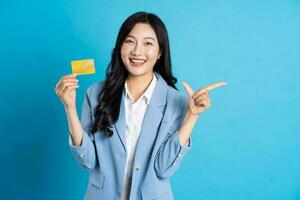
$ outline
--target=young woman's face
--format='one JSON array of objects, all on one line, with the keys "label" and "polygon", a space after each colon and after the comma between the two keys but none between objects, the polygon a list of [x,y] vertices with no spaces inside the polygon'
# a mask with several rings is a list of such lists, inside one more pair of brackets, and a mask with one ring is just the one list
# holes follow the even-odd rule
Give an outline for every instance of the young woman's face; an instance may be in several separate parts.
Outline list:
[{"label": "young woman's face", "polygon": [[131,76],[138,76],[145,75],[153,73],[153,68],[156,62],[160,56],[160,50],[158,40],[155,32],[149,24],[141,23],[137,23],[125,39],[122,45],[121,50],[121,57],[125,67]]}]

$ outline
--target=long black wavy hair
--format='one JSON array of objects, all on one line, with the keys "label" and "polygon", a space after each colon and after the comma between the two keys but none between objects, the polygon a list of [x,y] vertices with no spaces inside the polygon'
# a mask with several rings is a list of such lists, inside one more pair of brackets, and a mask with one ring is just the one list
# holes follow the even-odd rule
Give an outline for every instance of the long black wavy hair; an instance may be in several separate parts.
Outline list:
[{"label": "long black wavy hair", "polygon": [[177,80],[172,74],[168,34],[165,26],[161,19],[153,13],[137,12],[128,17],[122,24],[118,34],[115,46],[112,52],[111,60],[106,71],[106,78],[98,97],[98,105],[95,107],[94,114],[95,119],[92,125],[91,131],[93,134],[101,129],[106,136],[110,137],[114,133],[110,129],[113,123],[117,121],[119,115],[121,99],[125,81],[128,76],[128,72],[125,67],[122,61],[120,51],[121,47],[127,36],[137,23],[145,23],[151,25],[157,36],[161,55],[155,64],[153,70],[160,74],[169,85],[177,90],[175,84]]}]

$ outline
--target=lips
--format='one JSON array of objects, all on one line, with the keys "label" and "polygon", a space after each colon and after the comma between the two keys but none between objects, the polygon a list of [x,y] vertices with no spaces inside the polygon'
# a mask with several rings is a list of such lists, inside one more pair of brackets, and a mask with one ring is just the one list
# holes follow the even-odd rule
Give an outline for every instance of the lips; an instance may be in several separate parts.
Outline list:
[{"label": "lips", "polygon": [[131,64],[134,66],[138,67],[143,65],[146,61],[145,59],[139,59],[133,58],[129,58]]},{"label": "lips", "polygon": [[147,61],[145,59],[141,59],[129,58],[129,60],[133,63],[143,63]]}]

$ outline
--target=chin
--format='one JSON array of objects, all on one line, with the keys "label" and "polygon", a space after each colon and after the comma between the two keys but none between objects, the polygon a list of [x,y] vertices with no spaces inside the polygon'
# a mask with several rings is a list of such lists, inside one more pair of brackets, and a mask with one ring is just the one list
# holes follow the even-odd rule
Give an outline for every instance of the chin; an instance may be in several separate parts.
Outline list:
[{"label": "chin", "polygon": [[127,72],[129,73],[129,74],[133,76],[141,76],[147,74],[146,72],[136,71],[132,70]]},{"label": "chin", "polygon": [[152,73],[152,70],[148,70],[144,68],[126,67],[128,68],[126,68],[129,74],[133,76],[140,76],[145,75],[149,73]]}]

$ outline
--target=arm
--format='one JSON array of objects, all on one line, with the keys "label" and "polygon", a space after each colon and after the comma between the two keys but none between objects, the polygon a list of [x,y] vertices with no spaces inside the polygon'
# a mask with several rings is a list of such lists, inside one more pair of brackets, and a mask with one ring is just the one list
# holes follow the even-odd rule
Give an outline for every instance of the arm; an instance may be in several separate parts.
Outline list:
[{"label": "arm", "polygon": [[91,169],[95,168],[96,164],[96,156],[95,149],[94,138],[92,134],[89,130],[92,122],[92,116],[91,107],[89,99],[90,99],[91,87],[87,91],[84,98],[82,108],[81,120],[79,121],[78,115],[76,109],[77,108],[66,108],[66,112],[68,120],[69,128],[69,145],[72,153],[75,159],[80,166],[87,169]]},{"label": "arm", "polygon": [[159,149],[156,155],[154,163],[154,167],[156,172],[156,175],[160,178],[167,178],[171,176],[176,172],[179,167],[181,162],[185,156],[191,148],[191,142],[190,138],[187,139],[187,143],[185,146],[181,141],[179,133],[183,134],[183,131],[188,128],[192,132],[190,125],[191,121],[188,120],[186,115],[182,114],[186,112],[187,103],[187,99],[183,96],[177,105],[173,107],[181,109],[178,116],[172,121],[172,126],[168,130],[167,136],[162,144]]},{"label": "arm", "polygon": [[72,144],[73,142],[74,146],[81,146],[83,134],[83,129],[78,117],[77,111],[76,107],[65,107],[65,109],[67,117],[69,129],[71,140],[72,138]]},{"label": "arm", "polygon": [[188,95],[188,109],[184,118],[182,126],[180,128],[179,132],[179,136],[181,144],[186,144],[191,135],[193,127],[195,125],[200,114],[210,107],[210,99],[208,95],[208,91],[212,90],[219,87],[223,86],[227,84],[226,82],[219,82],[206,87],[198,90],[195,93],[192,89],[186,82],[183,82],[184,89],[185,89]]},{"label": "arm", "polygon": [[183,122],[179,130],[179,134],[178,132],[179,138],[181,145],[188,145],[188,142],[190,137],[192,133],[192,131],[198,119],[199,115],[195,115],[187,111],[184,118]]},{"label": "arm", "polygon": [[[190,138],[192,131],[197,121],[200,114],[210,107],[210,99],[207,92],[228,83],[224,82],[220,82],[201,89],[195,92],[192,90],[188,84],[184,82],[183,85],[188,94],[188,98],[182,98],[182,103],[178,105],[180,109],[181,108],[185,108],[179,113],[185,113],[184,117],[176,119],[180,121],[173,123],[176,124],[180,124],[180,128],[170,129],[173,130],[179,130],[177,131],[171,131],[165,141],[161,146],[156,157],[155,162],[155,170],[158,177],[163,178],[167,178],[174,174],[183,158],[188,151],[191,147],[191,143]],[[189,145],[187,147],[182,145]]]}]

